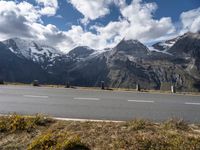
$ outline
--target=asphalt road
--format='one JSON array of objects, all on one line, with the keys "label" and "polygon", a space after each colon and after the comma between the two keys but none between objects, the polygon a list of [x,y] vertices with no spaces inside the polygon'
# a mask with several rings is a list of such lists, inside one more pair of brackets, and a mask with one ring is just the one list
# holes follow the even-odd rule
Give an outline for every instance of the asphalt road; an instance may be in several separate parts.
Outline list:
[{"label": "asphalt road", "polygon": [[200,96],[194,96],[170,94],[156,94],[133,92],[104,91],[76,89],[52,88],[42,87],[20,86],[4,86],[0,86],[0,114],[7,114],[16,112],[16,113],[29,115],[30,114],[42,113],[48,115],[56,117],[68,118],[87,119],[110,120],[128,120],[138,118],[148,119],[158,121],[166,120],[172,117],[181,118],[187,120],[185,121],[200,123]]}]

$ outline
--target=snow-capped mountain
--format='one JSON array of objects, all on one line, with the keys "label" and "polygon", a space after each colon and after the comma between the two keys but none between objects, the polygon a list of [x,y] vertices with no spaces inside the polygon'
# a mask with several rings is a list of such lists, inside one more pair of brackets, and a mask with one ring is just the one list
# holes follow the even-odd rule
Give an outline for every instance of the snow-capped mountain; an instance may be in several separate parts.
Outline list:
[{"label": "snow-capped mountain", "polygon": [[60,51],[50,46],[42,44],[42,43],[37,42],[29,40],[25,40],[17,38],[12,38],[2,42],[11,50],[11,51],[17,55],[17,56],[26,58],[27,59],[35,61],[33,62],[43,63],[46,61],[53,61],[54,58],[60,56],[64,54]]},{"label": "snow-capped mountain", "polygon": [[200,56],[200,32],[194,33],[189,32],[179,37],[177,41],[173,44],[173,46],[169,48],[168,52],[173,53],[171,54],[178,55],[184,57],[192,57],[199,58]]},{"label": "snow-capped mountain", "polygon": [[86,46],[80,46],[78,47],[77,47],[71,50],[68,54],[71,58],[79,60],[82,60],[90,56],[91,55],[95,52],[95,50],[90,48]]},{"label": "snow-capped mountain", "polygon": [[[153,45],[154,51],[150,50],[147,46],[136,40],[126,40],[124,39],[118,43],[115,47],[106,49],[101,51],[89,48],[84,46],[76,47],[67,54],[65,54],[49,46],[47,46],[38,42],[18,39],[16,38],[7,40],[2,43],[0,41],[0,77],[1,77],[8,81],[28,82],[33,79],[38,79],[46,83],[56,83],[62,84],[69,80],[72,85],[83,86],[98,86],[101,81],[104,80],[107,86],[116,87],[134,88],[137,82],[140,84],[143,89],[156,89],[169,90],[172,83],[176,84],[177,88],[181,90],[200,91],[200,32],[196,33],[187,33],[174,39],[161,42]],[[23,72],[23,77],[18,71]],[[31,72],[31,68],[36,68]],[[5,54],[6,59],[3,59]],[[15,60],[14,64],[11,62]]]},{"label": "snow-capped mountain", "polygon": [[177,41],[180,37],[177,37],[169,40],[163,41],[153,44],[150,48],[150,50],[154,51],[167,53],[168,49],[170,49]]},{"label": "snow-capped mountain", "polygon": [[137,55],[149,53],[147,52],[149,51],[147,47],[137,40],[126,40],[124,39],[118,44],[117,45],[114,49],[116,49],[118,51],[128,53]]},{"label": "snow-capped mountain", "polygon": [[41,83],[46,83],[50,81],[51,81],[50,76],[39,64],[35,63],[31,60],[25,59],[18,56],[14,53],[10,51],[6,45],[4,43],[0,42],[0,78],[6,81],[13,82],[18,82],[29,83],[36,79],[40,80]]}]

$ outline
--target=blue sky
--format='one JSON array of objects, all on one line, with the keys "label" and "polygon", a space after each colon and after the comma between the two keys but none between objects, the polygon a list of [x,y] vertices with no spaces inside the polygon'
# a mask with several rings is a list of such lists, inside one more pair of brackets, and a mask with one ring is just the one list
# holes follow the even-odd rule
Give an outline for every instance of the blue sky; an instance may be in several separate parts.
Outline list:
[{"label": "blue sky", "polygon": [[68,51],[77,46],[83,45],[98,49],[115,46],[122,38],[131,39],[137,39],[144,43],[150,43],[174,37],[189,31],[196,32],[200,29],[200,0],[1,0],[0,3],[0,28],[0,40],[4,40],[8,38],[17,37],[27,39],[44,41],[47,45],[52,45],[64,51]]},{"label": "blue sky", "polygon": [[[158,8],[154,16],[157,20],[163,17],[171,17],[173,22],[179,22],[180,13],[190,10],[200,7],[200,0],[151,0],[145,0],[142,2],[147,2],[147,3],[151,2],[155,2],[158,6]],[[85,17],[78,10],[74,8],[72,4],[71,4],[65,0],[60,0],[59,3],[59,8],[56,15],[60,15],[64,18],[58,18],[54,16],[50,17],[43,17],[44,23],[47,24],[52,23],[56,25],[59,28],[63,30],[69,29],[72,25],[76,25],[80,24],[79,19]],[[111,10],[111,13],[99,19],[93,21],[92,20],[90,24],[101,23],[99,24],[105,25],[112,21],[118,20],[120,13],[119,9],[115,6],[110,5]],[[127,4],[131,4],[132,0],[126,0]],[[34,0],[28,0],[26,1],[34,3]],[[21,1],[23,0],[18,0]]]}]

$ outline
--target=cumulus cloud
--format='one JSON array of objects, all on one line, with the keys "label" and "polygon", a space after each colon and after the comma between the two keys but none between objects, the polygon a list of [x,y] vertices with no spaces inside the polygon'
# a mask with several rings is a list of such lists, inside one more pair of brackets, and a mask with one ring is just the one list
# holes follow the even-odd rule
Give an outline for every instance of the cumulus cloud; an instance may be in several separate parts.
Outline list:
[{"label": "cumulus cloud", "polygon": [[157,20],[153,18],[153,15],[156,10],[157,10],[157,6],[156,3],[142,3],[142,1],[140,0],[133,0],[131,4],[125,7],[121,8],[121,12],[123,16],[129,23],[128,27],[123,31],[125,34],[124,36],[129,39],[138,39],[144,41],[155,38],[159,38],[159,37],[167,34],[171,34],[175,30],[174,26],[170,17],[164,17],[160,19]]},{"label": "cumulus cloud", "polygon": [[87,23],[90,20],[94,20],[98,18],[102,17],[110,13],[110,11],[109,7],[111,4],[122,5],[126,2],[123,0],[68,0],[68,2],[72,4],[78,11],[84,15],[84,18],[82,20],[83,23]]},{"label": "cumulus cloud", "polygon": [[35,10],[34,6],[29,3],[24,1],[18,4],[14,3],[16,2],[10,1],[0,1],[0,9],[1,13],[5,12],[12,11],[18,14],[23,16],[28,20],[31,22],[34,22],[39,20],[40,16],[40,15],[36,9]]},{"label": "cumulus cloud", "polygon": [[16,3],[11,1],[8,2],[4,1],[0,1],[0,32],[3,36],[4,37],[11,37],[9,36],[16,37],[18,36],[23,37],[33,37],[33,36],[30,31],[31,29],[31,28],[30,24],[38,20],[39,20],[39,14],[37,14],[37,12],[29,3],[25,2],[19,3],[21,4],[16,5]]},{"label": "cumulus cloud", "polygon": [[[36,6],[27,2],[18,2],[1,0],[0,3],[0,40],[16,37],[41,41],[47,44],[58,48],[66,52],[77,46],[88,46],[95,49],[103,49],[109,47],[113,47],[124,38],[129,39],[136,39],[146,43],[166,38],[178,33],[170,17],[165,17],[158,19],[154,19],[154,13],[158,7],[155,3],[145,3],[141,0],[134,0],[128,5],[125,0],[68,0],[75,8],[83,14],[85,23],[92,20],[102,17],[110,13],[110,5],[115,5],[119,10],[122,16],[116,21],[111,21],[105,26],[96,25],[90,26],[88,30],[83,29],[82,25],[71,25],[70,30],[61,30],[53,24],[43,25],[42,15],[60,17],[62,16],[56,16],[56,11],[58,8],[58,0],[36,0],[37,4]],[[180,18],[183,25],[183,31],[198,31],[200,28],[200,8],[182,13]]]},{"label": "cumulus cloud", "polygon": [[100,26],[96,25],[91,27],[90,28],[98,32],[95,34],[89,31],[84,31],[81,26],[73,26],[72,29],[67,32],[67,35],[71,35],[72,39],[76,39],[76,43],[79,45],[86,45],[95,48],[101,49],[107,47],[112,47],[118,43],[118,42],[124,38],[129,39],[137,39],[143,42],[147,42],[148,40],[157,39],[165,35],[171,34],[176,30],[172,22],[171,18],[167,17],[162,18],[157,20],[153,18],[153,14],[158,9],[156,3],[142,3],[142,0],[133,0],[131,4],[128,6],[124,0],[101,0],[97,1],[89,0],[85,0],[81,1],[77,0],[70,0],[74,7],[83,14],[86,20],[94,20],[105,15],[110,13],[109,5],[113,4],[119,7],[122,17],[117,21],[112,21],[105,26]]},{"label": "cumulus cloud", "polygon": [[106,26],[105,27],[95,26],[94,27],[102,37],[108,40],[109,38],[113,39],[112,41],[116,44],[119,40],[120,39],[124,38],[129,39],[137,39],[143,42],[147,42],[148,40],[160,38],[162,36],[173,33],[175,30],[175,28],[170,17],[164,17],[162,18],[157,20],[153,18],[153,14],[156,10],[158,6],[154,3],[144,3],[143,4],[141,0],[133,0],[131,4],[129,5],[124,5],[120,7],[121,15],[122,13],[123,18],[119,19],[119,21],[111,22]]},{"label": "cumulus cloud", "polygon": [[72,28],[68,31],[64,33],[73,40],[74,45],[72,46],[88,46],[92,48],[101,49],[105,48],[106,45],[107,47],[106,40],[106,39],[101,38],[101,35],[92,34],[94,33],[87,31],[89,32],[82,30],[84,29],[80,26],[72,26]]},{"label": "cumulus cloud", "polygon": [[[64,31],[60,31],[55,25],[50,24],[46,25],[46,26],[42,24],[40,11],[39,13],[37,9],[37,8],[32,5],[31,4],[26,2],[16,3],[12,1],[0,1],[0,40],[5,40],[9,38],[17,37],[26,39],[37,40],[41,41],[45,43],[53,46],[58,47],[65,45],[69,47],[69,45],[67,45],[67,42],[72,42],[71,38],[66,35]],[[66,45],[62,43],[66,41]],[[63,46],[62,49],[64,50]]]},{"label": "cumulus cloud", "polygon": [[180,19],[181,17],[181,21],[183,26],[183,32],[189,31],[194,32],[196,32],[200,30],[200,7],[196,9],[195,9],[185,12],[182,13]]},{"label": "cumulus cloud", "polygon": [[42,15],[53,16],[55,15],[58,8],[58,1],[56,0],[37,0],[35,1],[43,7],[40,11],[40,12]]}]

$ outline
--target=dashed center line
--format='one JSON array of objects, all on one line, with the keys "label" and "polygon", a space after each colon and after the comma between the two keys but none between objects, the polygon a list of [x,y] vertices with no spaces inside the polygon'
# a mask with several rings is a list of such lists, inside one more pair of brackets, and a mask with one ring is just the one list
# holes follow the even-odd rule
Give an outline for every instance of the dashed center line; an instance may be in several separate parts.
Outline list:
[{"label": "dashed center line", "polygon": [[130,102],[143,103],[155,103],[155,101],[151,101],[143,100],[127,100]]},{"label": "dashed center line", "polygon": [[23,95],[23,97],[34,98],[42,98],[46,99],[50,97],[46,96],[43,96],[33,95]]},{"label": "dashed center line", "polygon": [[189,105],[200,105],[200,103],[195,103],[187,102],[184,104]]},{"label": "dashed center line", "polygon": [[97,98],[72,98],[75,100],[84,100],[97,101],[101,99]]}]

